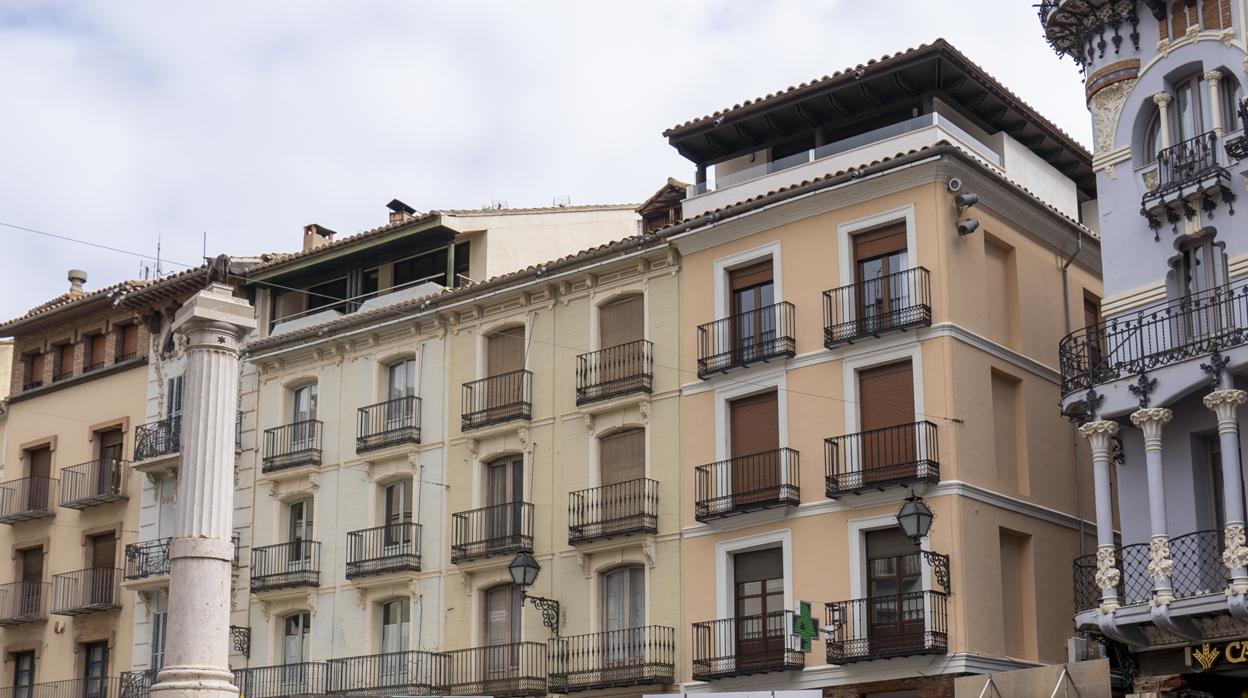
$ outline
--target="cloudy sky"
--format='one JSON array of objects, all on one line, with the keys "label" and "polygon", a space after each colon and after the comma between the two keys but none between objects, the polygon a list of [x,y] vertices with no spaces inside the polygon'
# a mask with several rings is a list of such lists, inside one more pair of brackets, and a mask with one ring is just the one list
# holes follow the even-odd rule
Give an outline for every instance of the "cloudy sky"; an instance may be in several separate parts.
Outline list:
[{"label": "cloudy sky", "polygon": [[[292,250],[299,245],[302,226],[315,221],[346,234],[384,223],[386,202],[397,196],[418,209],[478,207],[496,198],[515,206],[547,205],[564,194],[577,204],[643,200],[668,176],[692,177],[692,166],[666,144],[660,132],[680,121],[943,36],[1086,145],[1090,131],[1078,72],[1070,60],[1059,60],[1044,43],[1031,0],[824,0],[487,2],[146,2],[74,2],[6,0],[0,6],[0,222],[154,255],[159,237],[165,259],[196,264],[206,231],[209,254]],[[0,317],[9,318],[66,289],[65,269],[86,268],[91,289],[139,274],[141,259],[0,226]]]}]

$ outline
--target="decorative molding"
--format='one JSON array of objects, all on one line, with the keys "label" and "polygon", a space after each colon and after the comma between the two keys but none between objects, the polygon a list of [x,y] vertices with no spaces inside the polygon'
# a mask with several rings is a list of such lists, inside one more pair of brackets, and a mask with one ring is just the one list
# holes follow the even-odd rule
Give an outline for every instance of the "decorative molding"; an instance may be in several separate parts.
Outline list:
[{"label": "decorative molding", "polygon": [[[1127,98],[1138,82],[1133,71],[1131,74],[1101,88],[1091,95],[1088,102],[1094,124],[1094,149],[1098,152],[1107,152],[1113,149],[1121,113]],[[1139,70],[1137,60],[1134,69]],[[1128,146],[1127,151],[1129,156],[1130,150]]]},{"label": "decorative molding", "polygon": [[1162,536],[1156,536],[1150,542],[1150,561],[1147,568],[1149,576],[1153,579],[1159,581],[1164,581],[1165,585],[1169,585],[1172,574],[1174,563],[1171,557],[1168,537]]},{"label": "decorative molding", "polygon": [[1113,545],[1099,546],[1097,552],[1097,569],[1094,579],[1097,585],[1102,589],[1116,589],[1121,579],[1121,573],[1116,567],[1116,549]]},{"label": "decorative molding", "polygon": [[1224,422],[1236,427],[1236,413],[1239,407],[1245,404],[1248,399],[1248,392],[1237,389],[1215,391],[1205,396],[1203,402],[1205,406],[1216,413],[1220,425]]},{"label": "decorative molding", "polygon": [[1112,439],[1118,432],[1119,426],[1116,422],[1103,420],[1084,423],[1078,428],[1078,432],[1090,441],[1094,451],[1099,451],[1108,456]]}]

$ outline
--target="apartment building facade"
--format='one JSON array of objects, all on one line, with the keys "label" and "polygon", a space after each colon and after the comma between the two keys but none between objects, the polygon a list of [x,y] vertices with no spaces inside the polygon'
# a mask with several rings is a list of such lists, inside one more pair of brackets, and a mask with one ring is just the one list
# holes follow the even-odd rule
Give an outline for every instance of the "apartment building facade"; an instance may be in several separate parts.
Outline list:
[{"label": "apartment building facade", "polygon": [[1243,441],[1248,312],[1248,235],[1235,203],[1245,190],[1245,15],[1244,3],[1216,0],[1182,2],[1044,2],[1039,14],[1049,44],[1082,67],[1095,135],[1100,234],[1106,245],[1104,300],[1087,299],[1084,323],[1060,343],[1063,411],[1079,421],[1093,451],[1098,540],[1097,550],[1074,561],[1073,593],[1078,634],[1104,647],[1114,662],[1119,691],[1142,695],[1188,691],[1187,695],[1229,695],[1241,691],[1246,676],[1238,650],[1248,633],[1248,557],[1244,545]]},{"label": "apartment building facade", "polygon": [[[681,254],[683,556],[686,618],[692,633],[680,674],[686,691],[821,689],[827,696],[950,696],[955,676],[1063,661],[1071,602],[1047,581],[1047,572],[1079,552],[1090,485],[1076,480],[1074,431],[1048,407],[1060,396],[1053,343],[1076,319],[1080,308],[1062,309],[1063,287],[1099,295],[1099,242],[1073,218],[1092,196],[1090,158],[1078,146],[945,42],[936,42],[674,127],[666,133],[670,143],[699,167],[683,206],[688,220],[661,233]],[[930,535],[914,540],[898,524],[901,506],[935,512]]]}]

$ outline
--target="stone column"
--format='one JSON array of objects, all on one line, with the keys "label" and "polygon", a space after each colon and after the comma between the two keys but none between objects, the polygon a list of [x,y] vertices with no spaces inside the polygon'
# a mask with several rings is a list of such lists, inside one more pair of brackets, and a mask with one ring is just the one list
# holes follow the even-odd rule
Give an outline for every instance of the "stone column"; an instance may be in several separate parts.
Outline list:
[{"label": "stone column", "polygon": [[1119,428],[1116,422],[1102,420],[1086,423],[1079,428],[1079,432],[1089,440],[1093,458],[1097,532],[1097,568],[1095,580],[1102,593],[1102,612],[1111,613],[1119,607],[1118,588],[1121,574],[1116,565],[1116,549],[1113,536],[1114,532],[1110,480],[1110,467],[1113,438]]},{"label": "stone column", "polygon": [[1221,447],[1221,464],[1226,522],[1224,533],[1224,544],[1223,561],[1230,573],[1230,583],[1227,594],[1238,596],[1248,593],[1248,550],[1245,544],[1245,524],[1243,503],[1238,493],[1242,492],[1242,480],[1238,436],[1237,411],[1248,399],[1248,392],[1236,389],[1221,389],[1208,394],[1203,401],[1205,405],[1216,413]]},{"label": "stone column", "polygon": [[1158,106],[1159,112],[1160,138],[1161,142],[1160,149],[1164,149],[1172,145],[1168,115],[1168,107],[1173,98],[1168,92],[1160,92],[1153,95],[1153,101]]},{"label": "stone column", "polygon": [[1165,408],[1142,408],[1131,415],[1131,422],[1143,431],[1147,476],[1151,530],[1149,574],[1153,581],[1154,603],[1159,605],[1173,601],[1172,572],[1174,564],[1170,556],[1165,497],[1161,438],[1163,427],[1172,420],[1172,411]]},{"label": "stone column", "polygon": [[1221,104],[1222,98],[1220,91],[1220,81],[1223,77],[1221,72],[1217,70],[1214,70],[1203,73],[1203,78],[1209,83],[1210,96],[1211,122],[1213,131],[1218,138],[1223,135],[1225,128],[1223,121],[1222,106]]},{"label": "stone column", "polygon": [[172,329],[186,338],[185,396],[175,531],[170,547],[170,585],[165,664],[151,693],[158,698],[231,698],[238,695],[228,663],[233,545],[231,541],[233,504],[236,413],[239,390],[239,351],[244,334],[257,325],[249,302],[233,297],[230,286],[213,282],[177,312]]}]

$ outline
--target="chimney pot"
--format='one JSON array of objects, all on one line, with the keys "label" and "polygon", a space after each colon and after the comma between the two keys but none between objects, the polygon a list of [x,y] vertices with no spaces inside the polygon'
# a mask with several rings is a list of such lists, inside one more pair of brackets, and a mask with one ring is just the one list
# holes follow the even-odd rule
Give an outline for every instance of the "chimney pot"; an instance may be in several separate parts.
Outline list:
[{"label": "chimney pot", "polygon": [[67,277],[70,283],[70,292],[83,292],[83,287],[87,280],[87,272],[79,269],[69,269]]},{"label": "chimney pot", "polygon": [[413,220],[416,210],[399,199],[394,199],[386,205],[390,211],[389,216],[389,223],[392,224]]},{"label": "chimney pot", "polygon": [[303,245],[303,251],[308,251],[322,246],[328,244],[333,241],[335,232],[323,226],[314,223],[304,226]]}]

